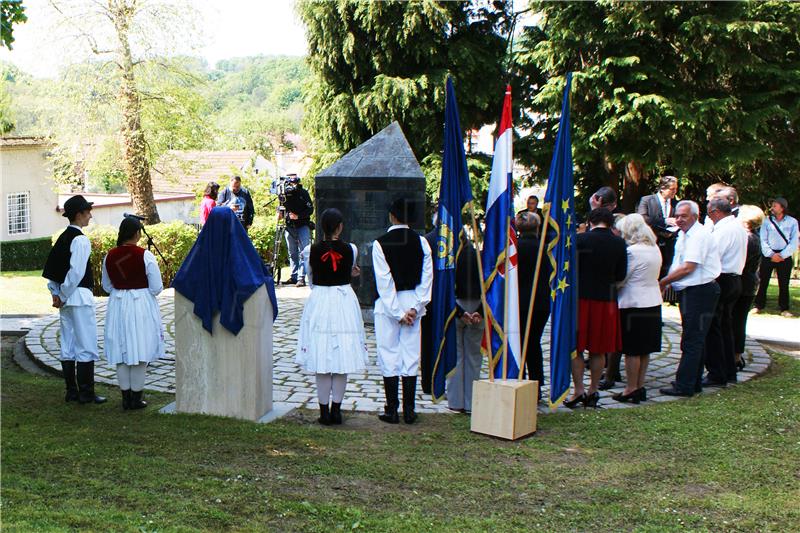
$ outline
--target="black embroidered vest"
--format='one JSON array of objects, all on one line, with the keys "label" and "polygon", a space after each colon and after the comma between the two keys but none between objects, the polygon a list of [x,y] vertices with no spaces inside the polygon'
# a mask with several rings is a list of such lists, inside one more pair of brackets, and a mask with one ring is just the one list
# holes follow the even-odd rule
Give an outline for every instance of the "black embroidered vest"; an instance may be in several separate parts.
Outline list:
[{"label": "black embroidered vest", "polygon": [[312,275],[313,284],[321,286],[334,286],[349,285],[351,281],[351,272],[354,258],[352,248],[350,244],[337,240],[332,241],[323,241],[311,246],[309,259]]},{"label": "black embroidered vest", "polygon": [[[63,283],[69,270],[70,266],[71,253],[70,249],[72,241],[77,237],[83,234],[80,230],[72,226],[68,226],[64,232],[59,236],[49,254],[42,275],[45,278],[54,281],[60,284]],[[90,260],[87,259],[86,271],[78,286],[92,290],[94,286]]]},{"label": "black embroidered vest", "polygon": [[421,281],[424,255],[419,235],[413,230],[406,228],[397,228],[376,239],[380,245],[394,281],[396,291],[414,290]]}]

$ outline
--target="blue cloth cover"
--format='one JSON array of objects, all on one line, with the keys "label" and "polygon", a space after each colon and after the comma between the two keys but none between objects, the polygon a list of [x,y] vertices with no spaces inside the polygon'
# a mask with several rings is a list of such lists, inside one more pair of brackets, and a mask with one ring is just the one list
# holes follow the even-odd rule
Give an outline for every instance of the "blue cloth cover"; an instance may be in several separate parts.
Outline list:
[{"label": "blue cloth cover", "polygon": [[249,238],[244,228],[229,207],[217,207],[212,210],[196,241],[173,280],[172,288],[194,303],[194,312],[202,321],[204,329],[211,333],[214,314],[220,311],[220,324],[234,334],[238,334],[243,326],[243,304],[261,285],[265,285],[273,308],[273,320],[278,316],[278,308],[273,279]]}]

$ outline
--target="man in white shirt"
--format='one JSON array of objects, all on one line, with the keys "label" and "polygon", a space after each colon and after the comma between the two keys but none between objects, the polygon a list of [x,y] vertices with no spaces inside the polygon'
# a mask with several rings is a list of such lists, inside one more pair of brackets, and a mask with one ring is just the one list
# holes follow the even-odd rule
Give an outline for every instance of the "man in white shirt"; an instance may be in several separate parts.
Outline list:
[{"label": "man in white shirt", "polygon": [[372,257],[378,295],[374,308],[374,314],[378,361],[384,380],[386,403],[384,413],[379,416],[381,421],[394,424],[399,423],[398,410],[399,406],[398,391],[401,376],[403,389],[403,417],[405,423],[410,424],[416,420],[415,405],[416,383],[419,366],[421,343],[420,321],[431,298],[433,274],[433,266],[430,247],[426,239],[408,227],[408,222],[413,219],[413,205],[407,200],[401,199],[393,202],[389,217],[392,224],[387,233],[373,242]]},{"label": "man in white shirt", "polygon": [[671,285],[678,294],[682,325],[682,355],[676,374],[676,379],[671,387],[660,389],[663,394],[675,396],[690,396],[702,390],[702,376],[705,340],[713,317],[720,291],[719,286],[715,280],[721,272],[720,258],[711,235],[703,225],[698,223],[699,208],[696,202],[684,200],[677,204],[675,211],[676,223],[680,230],[670,271],[659,283],[662,291]]},{"label": "man in white shirt", "polygon": [[53,307],[59,309],[60,319],[60,356],[66,387],[65,401],[77,401],[82,404],[89,403],[104,403],[106,398],[94,394],[94,362],[98,360],[97,331],[93,293],[93,279],[89,261],[91,246],[89,239],[82,233],[81,228],[86,227],[91,219],[92,204],[80,194],[65,201],[63,215],[69,219],[70,224],[54,243],[44,268],[43,276],[49,280],[48,287],[52,295]]},{"label": "man in white shirt", "polygon": [[761,226],[760,235],[762,252],[763,256],[759,270],[760,283],[754,304],[755,312],[762,310],[766,304],[766,294],[773,269],[776,270],[779,289],[778,303],[782,316],[789,318],[793,316],[789,310],[789,282],[793,264],[793,254],[798,248],[798,221],[787,214],[788,204],[785,198],[777,197],[771,203],[770,214]]},{"label": "man in white shirt", "polygon": [[721,260],[721,272],[716,281],[720,287],[720,294],[714,316],[706,340],[706,350],[705,365],[708,373],[702,384],[706,386],[725,386],[727,382],[735,383],[737,379],[737,371],[733,327],[733,307],[741,293],[741,275],[746,260],[747,240],[747,232],[734,216],[729,198],[717,194],[707,205],[708,218],[712,221],[711,233]]}]

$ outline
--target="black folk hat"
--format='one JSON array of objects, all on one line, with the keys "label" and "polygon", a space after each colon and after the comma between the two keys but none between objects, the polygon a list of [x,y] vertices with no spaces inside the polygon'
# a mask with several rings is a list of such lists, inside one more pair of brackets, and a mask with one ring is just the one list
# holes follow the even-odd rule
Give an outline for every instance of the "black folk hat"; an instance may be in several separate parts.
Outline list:
[{"label": "black folk hat", "polygon": [[69,218],[72,218],[76,214],[82,211],[92,208],[93,202],[89,202],[81,195],[77,195],[68,199],[64,204],[64,211],[62,216]]}]

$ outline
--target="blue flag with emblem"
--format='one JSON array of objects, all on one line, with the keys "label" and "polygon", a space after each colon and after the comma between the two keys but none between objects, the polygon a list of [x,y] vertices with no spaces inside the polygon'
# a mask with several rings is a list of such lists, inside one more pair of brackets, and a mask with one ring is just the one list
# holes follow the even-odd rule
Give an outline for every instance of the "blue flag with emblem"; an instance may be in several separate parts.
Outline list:
[{"label": "blue flag with emblem", "polygon": [[576,260],[576,223],[574,209],[574,189],[572,151],[571,145],[569,97],[572,73],[567,73],[563,97],[562,110],[555,148],[550,168],[544,206],[549,210],[549,226],[547,240],[547,257],[552,267],[549,283],[551,302],[550,392],[549,406],[554,409],[565,399],[570,387],[572,358],[576,357],[577,313],[578,303]]},{"label": "blue flag with emblem", "polygon": [[472,196],[455,93],[452,81],[448,76],[446,84],[446,98],[443,159],[436,227],[436,244],[433,251],[434,262],[433,294],[431,303],[433,350],[432,395],[436,402],[445,395],[447,378],[453,371],[457,362],[456,325],[455,267],[461,241],[458,237],[462,227],[461,213],[465,204],[472,200]]}]

